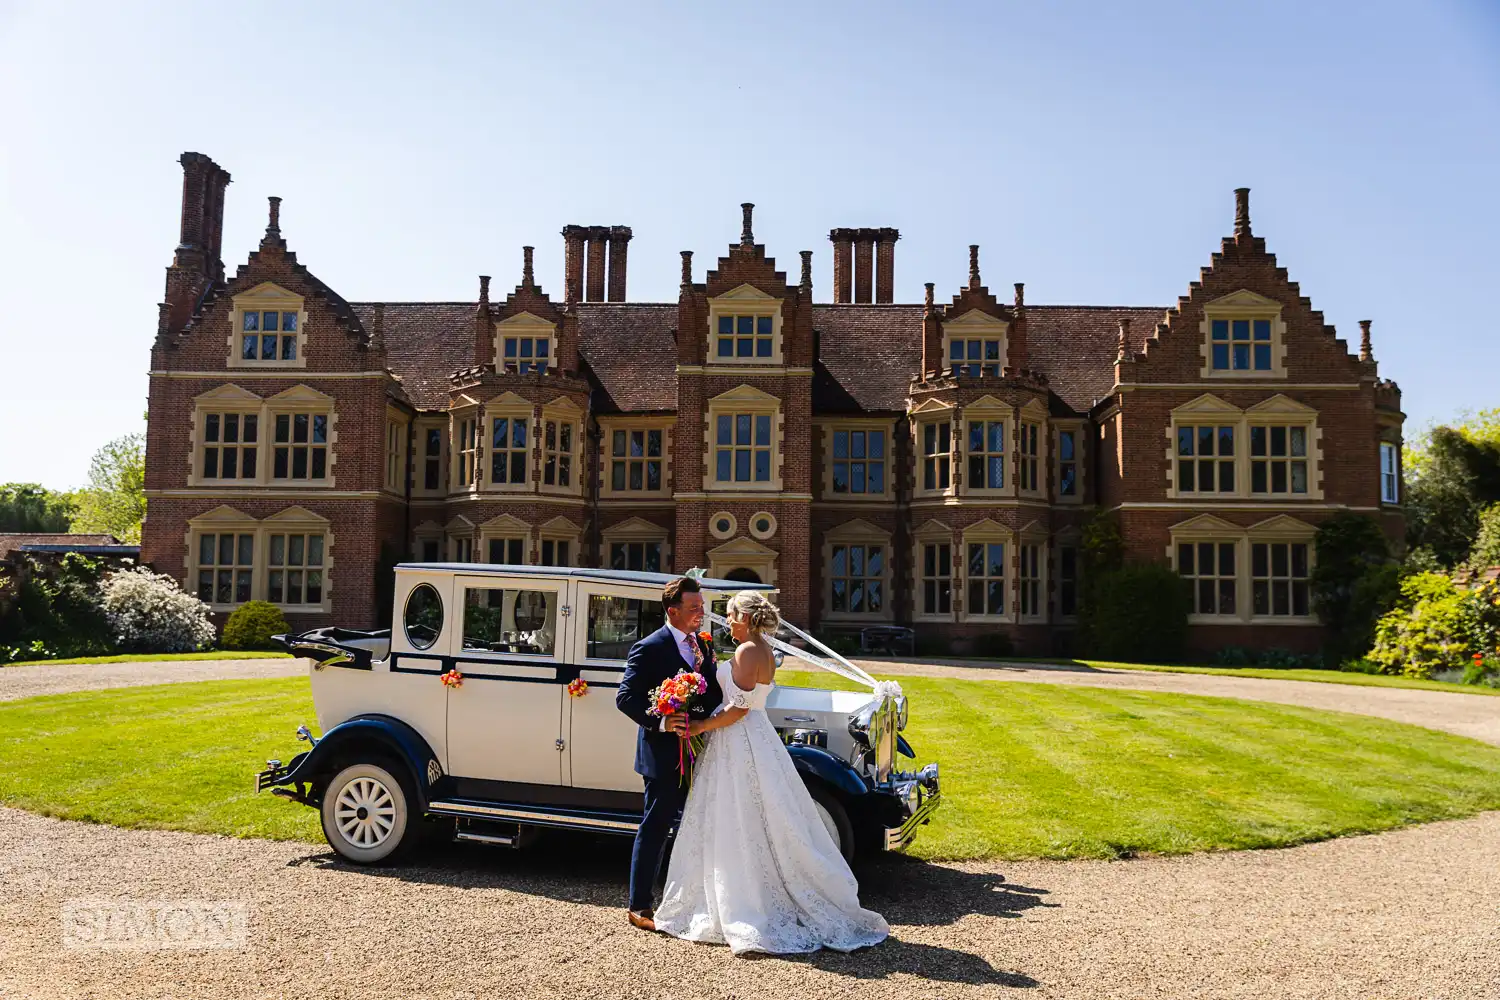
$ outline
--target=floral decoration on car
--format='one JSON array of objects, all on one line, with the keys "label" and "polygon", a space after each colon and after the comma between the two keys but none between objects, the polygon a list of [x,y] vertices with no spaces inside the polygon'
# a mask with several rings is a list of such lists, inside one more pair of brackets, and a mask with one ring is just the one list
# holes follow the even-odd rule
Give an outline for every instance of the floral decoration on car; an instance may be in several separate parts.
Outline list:
[{"label": "floral decoration on car", "polygon": [[579,677],[569,682],[566,688],[568,694],[575,698],[580,698],[584,696],[588,693],[589,687],[586,681]]},{"label": "floral decoration on car", "polygon": [[440,679],[445,686],[456,688],[461,686],[463,681],[463,677],[460,671],[455,668],[448,671],[440,675]]}]

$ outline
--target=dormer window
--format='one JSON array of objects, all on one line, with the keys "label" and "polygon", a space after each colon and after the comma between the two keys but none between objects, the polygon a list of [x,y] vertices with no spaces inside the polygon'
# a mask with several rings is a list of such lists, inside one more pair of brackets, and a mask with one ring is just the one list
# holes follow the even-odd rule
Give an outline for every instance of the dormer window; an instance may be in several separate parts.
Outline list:
[{"label": "dormer window", "polygon": [[1201,349],[1203,364],[1200,375],[1205,378],[1285,378],[1285,328],[1281,303],[1246,289],[1242,289],[1204,304],[1200,332],[1203,338]]},{"label": "dormer window", "polygon": [[717,318],[716,350],[715,355],[717,359],[747,359],[751,358],[770,359],[773,355],[773,321],[771,316],[721,315]]},{"label": "dormer window", "polygon": [[983,339],[953,338],[949,340],[950,374],[977,377],[982,375],[996,377],[1000,375],[1002,360],[1002,341],[998,338]]},{"label": "dormer window", "polygon": [[1271,319],[1219,319],[1211,321],[1212,353],[1212,368],[1216,371],[1270,371],[1272,367],[1271,356]]},{"label": "dormer window", "polygon": [[747,283],[708,300],[709,313],[706,332],[705,362],[710,365],[779,365],[783,363],[782,326],[782,300]]},{"label": "dormer window", "polygon": [[305,316],[303,298],[272,283],[267,282],[234,297],[230,310],[229,365],[233,367],[305,367]]},{"label": "dormer window", "polygon": [[548,370],[551,352],[550,337],[504,337],[503,342],[503,368],[506,372],[523,374],[531,372],[544,373]]}]

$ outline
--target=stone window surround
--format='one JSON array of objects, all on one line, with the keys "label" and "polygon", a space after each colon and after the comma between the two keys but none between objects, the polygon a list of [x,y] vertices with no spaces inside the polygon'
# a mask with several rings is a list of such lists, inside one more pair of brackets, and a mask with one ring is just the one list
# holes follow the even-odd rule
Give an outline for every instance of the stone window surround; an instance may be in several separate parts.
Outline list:
[{"label": "stone window surround", "polygon": [[[999,368],[1003,371],[1008,363],[1008,335],[1009,323],[992,316],[978,309],[971,309],[960,316],[944,321],[942,325],[943,339],[943,355],[940,369],[943,374],[952,374],[953,360],[952,343],[957,340],[1000,340]],[[991,362],[984,362],[986,368]]]},{"label": "stone window surround", "polygon": [[[708,519],[708,530],[714,538],[722,540],[732,539],[738,533],[738,521],[736,515],[726,509],[714,513]],[[728,527],[722,531],[719,527],[719,522],[728,520]]]},{"label": "stone window surround", "polygon": [[410,416],[396,407],[386,406],[386,436],[383,446],[383,489],[398,495],[405,495],[405,478],[408,474],[407,459],[410,437]]},{"label": "stone window surround", "polygon": [[565,565],[576,566],[581,565],[581,557],[580,546],[582,534],[581,528],[563,516],[559,515],[548,520],[537,527],[535,552],[530,557],[529,562],[540,565],[542,556],[541,543],[547,541],[569,543],[569,562]]},{"label": "stone window surround", "polygon": [[[411,464],[411,492],[413,497],[441,497],[446,495],[449,476],[448,470],[449,466],[446,454],[449,437],[449,418],[445,415],[422,415],[413,419],[413,460]],[[439,485],[433,489],[426,489],[427,433],[431,429],[438,429],[439,435],[437,459],[439,473],[438,478]]]},{"label": "stone window surround", "polygon": [[[955,496],[957,492],[956,460],[957,446],[957,435],[962,424],[959,411],[952,404],[934,400],[926,400],[908,413],[913,444],[914,470],[913,495],[917,497],[936,497]],[[928,425],[949,423],[950,431],[949,450],[946,457],[949,467],[949,485],[945,488],[925,489],[924,468],[926,459],[924,439],[925,429]],[[939,475],[934,482],[942,482]],[[945,460],[940,457],[936,460],[940,463]],[[1001,495],[1001,491],[995,491],[995,495]]]},{"label": "stone window surround", "polygon": [[[781,492],[783,488],[783,455],[784,416],[781,399],[747,384],[742,384],[706,401],[704,425],[704,456],[703,479],[705,492]],[[722,483],[715,479],[716,465],[716,428],[718,415],[771,416],[770,457],[771,479],[767,482],[729,480]]]},{"label": "stone window surround", "polygon": [[[190,419],[187,486],[262,487],[305,489],[331,489],[336,487],[335,467],[337,460],[338,415],[333,397],[299,384],[265,398],[230,382],[196,396]],[[257,414],[257,476],[252,479],[206,479],[201,476],[206,417],[208,413]],[[328,422],[326,477],[319,479],[273,479],[274,419],[277,414],[326,414]]]},{"label": "stone window surround", "polygon": [[[912,532],[912,575],[914,581],[912,615],[914,621],[933,622],[956,622],[960,602],[958,598],[959,576],[958,563],[962,541],[956,541],[952,527],[940,521],[930,519]],[[950,612],[929,614],[924,612],[923,593],[924,582],[927,578],[924,573],[924,546],[930,544],[950,544]]]},{"label": "stone window surround", "polygon": [[[476,537],[476,560],[485,562],[489,560],[489,544],[492,539],[520,539],[522,560],[523,564],[533,564],[538,560],[533,550],[533,529],[530,524],[510,514],[502,513],[472,528]],[[466,523],[468,518],[462,518]]]},{"label": "stone window surround", "polygon": [[706,554],[710,564],[708,576],[722,579],[727,573],[739,568],[749,569],[757,573],[763,583],[776,584],[778,551],[746,536],[739,536],[708,550]]},{"label": "stone window surround", "polygon": [[[894,479],[897,469],[894,457],[895,420],[890,418],[839,418],[816,420],[815,426],[821,442],[822,452],[821,472],[822,484],[820,499],[862,503],[888,503],[895,495]],[[876,493],[834,493],[833,488],[833,436],[836,431],[865,431],[878,430],[885,432],[885,446],[883,491]]]},{"label": "stone window surround", "polygon": [[[320,533],[324,536],[322,601],[315,605],[277,605],[288,613],[297,614],[328,612],[332,609],[334,550],[335,539],[330,520],[294,504],[261,520],[228,506],[222,506],[188,519],[184,538],[187,547],[184,562],[186,577],[184,589],[189,593],[197,594],[198,558],[198,540],[201,535],[227,533],[255,535],[252,569],[251,600],[266,600],[268,595],[269,555],[269,535],[274,534]],[[236,603],[222,604],[211,601],[210,608],[216,612],[230,612],[242,605]]]},{"label": "stone window surround", "polygon": [[[479,539],[476,527],[470,519],[463,515],[455,515],[444,526],[445,561],[456,562],[472,562],[483,555],[484,543]],[[463,560],[459,551],[459,542],[466,540],[471,544],[470,560]]]},{"label": "stone window surround", "polygon": [[[1060,420],[1055,421],[1050,434],[1052,453],[1057,459],[1049,467],[1053,482],[1054,502],[1061,504],[1079,504],[1083,502],[1088,464],[1085,452],[1090,440],[1085,420]],[[1072,432],[1074,453],[1072,461],[1075,468],[1073,495],[1065,495],[1060,492],[1061,453],[1061,436],[1062,432]]]},{"label": "stone window surround", "polygon": [[603,529],[600,534],[601,548],[598,562],[607,568],[610,564],[611,546],[616,543],[653,542],[661,544],[661,565],[663,573],[669,571],[674,555],[670,529],[638,517],[631,517]]},{"label": "stone window surround", "polygon": [[[1246,289],[1236,291],[1203,304],[1203,318],[1200,324],[1202,366],[1199,373],[1202,378],[1220,380],[1286,378],[1286,325],[1282,317],[1281,303]],[[1271,324],[1271,369],[1221,370],[1212,368],[1212,324],[1214,320],[1269,320]]]},{"label": "stone window surround", "polygon": [[[1402,448],[1400,441],[1383,438],[1378,443],[1378,456],[1381,481],[1379,489],[1380,502],[1384,506],[1398,506],[1401,502],[1401,495],[1403,463]],[[1394,477],[1390,492],[1386,488],[1388,474]],[[1386,454],[1391,454],[1391,470],[1386,470]]]},{"label": "stone window surround", "polygon": [[[1051,586],[1046,588],[1055,594],[1055,601],[1048,600],[1048,609],[1056,608],[1056,613],[1051,616],[1055,623],[1072,623],[1077,621],[1081,597],[1083,570],[1083,556],[1082,533],[1079,528],[1071,526],[1060,530],[1054,537],[1047,570]],[[1062,613],[1062,553],[1064,549],[1072,549],[1074,553],[1074,611],[1070,614]]]},{"label": "stone window surround", "polygon": [[[1211,500],[1215,498],[1264,500],[1270,502],[1323,500],[1321,428],[1318,422],[1318,411],[1284,395],[1278,393],[1242,410],[1212,394],[1205,394],[1172,410],[1167,428],[1167,497],[1171,499]],[[1179,426],[1209,425],[1235,426],[1235,470],[1236,490],[1232,493],[1179,492],[1177,488],[1177,430]],[[1278,426],[1300,425],[1307,429],[1308,491],[1303,493],[1251,493],[1250,427],[1255,426]]]},{"label": "stone window surround", "polygon": [[[768,511],[758,511],[747,519],[747,527],[752,537],[758,540],[765,540],[775,536],[778,526],[778,521],[774,514]],[[763,520],[768,522],[769,526],[767,530],[761,531],[757,529],[757,525]]]},{"label": "stone window surround", "polygon": [[504,342],[508,337],[544,339],[549,340],[549,352],[546,361],[549,373],[558,367],[557,356],[558,342],[556,325],[537,315],[523,311],[494,324],[495,331],[493,343],[494,368],[497,373],[505,373]]},{"label": "stone window surround", "polygon": [[[1017,577],[1016,566],[1016,532],[987,518],[964,528],[954,554],[955,596],[955,609],[958,621],[978,623],[1015,623],[1017,619],[1016,604],[1012,595]],[[1006,595],[1004,613],[1000,615],[972,614],[968,607],[968,545],[976,544],[1003,543],[1006,547],[1004,555],[1005,583],[1004,591]]]},{"label": "stone window surround", "polygon": [[[307,315],[304,298],[291,292],[272,282],[265,282],[232,297],[228,317],[230,328],[228,340],[228,367],[250,369],[301,369],[306,367]],[[245,360],[241,353],[243,330],[241,318],[244,312],[273,310],[298,313],[296,358],[292,360]]]},{"label": "stone window surround", "polygon": [[[1051,578],[1051,560],[1046,530],[1036,521],[1018,531],[1015,543],[1015,552],[1008,561],[1008,568],[1014,567],[1014,583],[1010,590],[1013,595],[1013,612],[1020,623],[1044,623],[1048,620],[1050,608],[1049,593]],[[1036,545],[1037,587],[1037,599],[1034,612],[1023,615],[1020,610],[1020,598],[1023,581],[1021,574],[1021,548],[1029,545]]]},{"label": "stone window surround", "polygon": [[[835,527],[824,533],[821,550],[823,613],[820,620],[831,622],[875,622],[894,621],[894,604],[892,590],[894,552],[890,533],[867,521],[857,518]],[[865,577],[865,579],[878,579],[881,585],[882,605],[879,612],[832,611],[832,553],[834,548],[841,545],[882,546],[882,564],[880,577]]]},{"label": "stone window surround", "polygon": [[1168,564],[1177,570],[1177,545],[1200,542],[1235,544],[1235,585],[1236,615],[1202,615],[1195,612],[1189,615],[1189,625],[1223,625],[1230,624],[1316,626],[1320,623],[1309,607],[1309,615],[1253,615],[1253,585],[1250,546],[1255,543],[1295,542],[1308,544],[1308,578],[1316,567],[1315,526],[1287,515],[1277,515],[1247,527],[1233,524],[1209,514],[1203,514],[1169,527]]},{"label": "stone window surround", "polygon": [[[598,420],[600,438],[598,472],[599,493],[600,499],[653,498],[669,497],[672,493],[674,457],[672,448],[676,427],[676,418],[672,416],[638,417],[618,416],[600,416]],[[613,436],[615,431],[627,432],[627,453],[629,432],[658,430],[662,433],[662,462],[661,489],[653,491],[648,489],[632,490],[628,488],[616,491],[612,486]]]},{"label": "stone window surround", "polygon": [[439,545],[436,561],[441,561],[445,558],[444,547],[446,540],[446,535],[444,527],[436,521],[428,520],[414,526],[412,536],[411,557],[413,561],[424,561],[422,552],[423,542],[434,541]]},{"label": "stone window surround", "polygon": [[[743,367],[748,366],[781,366],[784,362],[783,339],[782,299],[766,294],[748,282],[717,296],[709,298],[704,360],[705,366]],[[716,348],[718,320],[721,315],[742,316],[769,316],[772,320],[772,343],[770,357],[718,357]]]},{"label": "stone window surround", "polygon": [[[544,475],[545,443],[545,425],[549,421],[572,424],[571,451],[564,453],[560,448],[552,452],[557,455],[569,454],[571,458],[570,466],[571,470],[569,485],[548,485],[542,477],[538,478],[538,492],[545,494],[579,496],[583,495],[584,463],[584,437],[585,427],[583,410],[566,397],[561,396],[541,405],[534,438],[534,450],[539,471]],[[560,444],[561,430],[559,426],[558,434]]]}]

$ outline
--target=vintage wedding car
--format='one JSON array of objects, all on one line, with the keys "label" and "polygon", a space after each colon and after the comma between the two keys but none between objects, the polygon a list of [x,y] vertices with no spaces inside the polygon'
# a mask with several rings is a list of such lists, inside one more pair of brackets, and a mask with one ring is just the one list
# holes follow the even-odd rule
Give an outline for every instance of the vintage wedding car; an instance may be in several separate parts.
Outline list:
[{"label": "vintage wedding car", "polygon": [[[660,593],[670,574],[595,569],[459,563],[401,565],[396,568],[393,628],[369,632],[330,627],[278,638],[289,651],[310,661],[311,686],[321,739],[301,725],[297,736],[312,746],[286,763],[269,760],[255,787],[319,809],[325,834],[334,851],[356,864],[392,861],[414,845],[423,829],[451,829],[456,839],[517,846],[542,826],[634,835],[640,816],[643,783],[632,769],[637,726],[616,708],[615,695],[631,644],[664,624]],[[906,846],[941,802],[937,764],[912,772],[896,770],[897,755],[915,756],[903,737],[907,703],[893,684],[880,684],[791,625],[814,649],[810,654],[778,641],[781,650],[875,687],[874,693],[776,686],[767,708],[825,821],[845,854]],[[718,611],[735,591],[769,586],[702,579],[705,600]],[[719,617],[714,646],[723,654],[733,647]]]}]

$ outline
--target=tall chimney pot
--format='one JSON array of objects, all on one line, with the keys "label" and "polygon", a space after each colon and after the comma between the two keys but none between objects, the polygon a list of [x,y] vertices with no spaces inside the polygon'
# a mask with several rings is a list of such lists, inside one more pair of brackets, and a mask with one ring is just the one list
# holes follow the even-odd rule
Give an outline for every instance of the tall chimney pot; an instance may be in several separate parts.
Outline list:
[{"label": "tall chimney pot", "polygon": [[1247,186],[1235,189],[1236,209],[1234,234],[1237,239],[1248,238],[1252,235],[1249,208],[1249,196],[1250,190]]},{"label": "tall chimney pot", "polygon": [[741,204],[742,212],[742,224],[741,245],[747,247],[754,245],[753,229],[752,224],[753,203],[746,202]]},{"label": "tall chimney pot", "polygon": [[969,288],[974,291],[981,287],[979,260],[979,245],[973,243],[969,248]]},{"label": "tall chimney pot", "polygon": [[1358,321],[1361,329],[1360,360],[1366,362],[1373,361],[1371,330],[1372,320],[1367,319]]},{"label": "tall chimney pot", "polygon": [[813,251],[809,250],[800,251],[801,263],[801,277],[800,284],[803,289],[811,289],[812,285],[812,263]]}]

